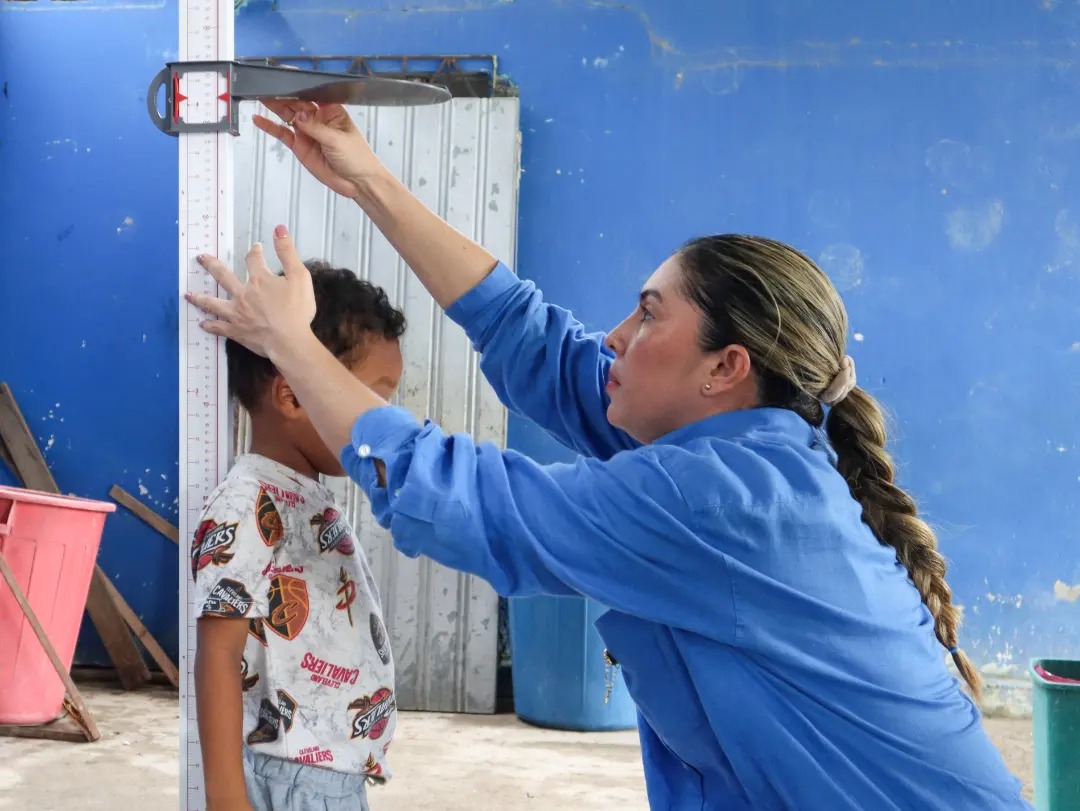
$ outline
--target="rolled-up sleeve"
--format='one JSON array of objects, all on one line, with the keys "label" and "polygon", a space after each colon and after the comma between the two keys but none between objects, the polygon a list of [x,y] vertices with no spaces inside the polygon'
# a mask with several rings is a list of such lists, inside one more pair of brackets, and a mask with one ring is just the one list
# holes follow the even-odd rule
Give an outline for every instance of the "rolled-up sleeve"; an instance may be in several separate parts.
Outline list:
[{"label": "rolled-up sleeve", "polygon": [[[584,458],[573,464],[540,465],[521,455],[461,434],[447,435],[432,423],[420,424],[405,410],[389,406],[366,413],[355,423],[351,444],[341,454],[346,471],[368,494],[379,523],[390,529],[396,548],[408,556],[424,555],[451,568],[481,576],[504,596],[581,594],[614,609],[696,632],[707,622],[710,633],[716,635],[717,590],[724,591],[729,574],[725,557],[698,539],[678,487],[651,447],[623,452],[606,461]],[[380,483],[375,460],[385,465],[385,484]]]},{"label": "rolled-up sleeve", "polygon": [[637,442],[607,421],[608,400],[605,389],[612,356],[601,333],[588,333],[569,311],[546,303],[535,285],[516,276],[501,262],[485,279],[448,309],[446,314],[464,329],[481,357],[481,370],[507,408],[530,419],[565,445],[586,455],[605,459],[618,451],[638,446]]}]

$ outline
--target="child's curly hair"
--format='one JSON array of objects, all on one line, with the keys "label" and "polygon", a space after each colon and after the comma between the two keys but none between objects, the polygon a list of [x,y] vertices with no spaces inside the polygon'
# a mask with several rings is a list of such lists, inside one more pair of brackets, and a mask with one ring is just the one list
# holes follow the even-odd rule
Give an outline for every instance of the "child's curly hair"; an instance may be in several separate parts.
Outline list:
[{"label": "child's curly hair", "polygon": [[[399,339],[407,328],[404,314],[390,303],[386,293],[381,287],[360,279],[351,270],[334,267],[325,261],[311,260],[304,263],[311,273],[316,304],[316,314],[312,324],[312,330],[321,343],[343,362],[350,364],[363,357],[368,338]],[[278,372],[268,359],[254,353],[232,340],[226,342],[230,393],[248,410],[256,406],[266,387]]]}]

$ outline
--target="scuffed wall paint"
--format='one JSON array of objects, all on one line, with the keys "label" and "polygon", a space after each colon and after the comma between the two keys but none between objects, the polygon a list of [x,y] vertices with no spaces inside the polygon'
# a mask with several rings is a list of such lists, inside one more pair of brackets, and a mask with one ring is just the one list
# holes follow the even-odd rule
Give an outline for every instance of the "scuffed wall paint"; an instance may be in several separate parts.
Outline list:
[{"label": "scuffed wall paint", "polygon": [[1067,602],[1075,602],[1080,599],[1080,583],[1071,586],[1059,580],[1054,582],[1054,595],[1055,599]]},{"label": "scuffed wall paint", "polygon": [[[105,0],[65,3],[43,1],[0,4],[0,238],[7,246],[0,303],[0,378],[10,383],[61,489],[105,501],[114,482],[140,497],[165,517],[175,521],[178,400],[176,377],[176,142],[155,132],[145,112],[146,87],[176,47],[177,9],[174,2],[139,3]],[[175,657],[178,632],[176,546],[121,508],[107,522],[98,562],[164,647]],[[76,662],[108,662],[89,623],[85,622]],[[101,49],[106,42],[123,42],[123,47]]]}]

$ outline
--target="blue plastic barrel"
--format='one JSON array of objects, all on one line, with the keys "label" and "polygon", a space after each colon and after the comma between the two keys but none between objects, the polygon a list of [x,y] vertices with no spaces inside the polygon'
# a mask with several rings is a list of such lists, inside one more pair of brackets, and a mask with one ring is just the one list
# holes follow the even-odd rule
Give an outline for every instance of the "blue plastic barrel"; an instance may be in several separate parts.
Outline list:
[{"label": "blue plastic barrel", "polygon": [[605,609],[592,601],[576,597],[532,597],[510,599],[509,606],[512,677],[515,714],[524,721],[540,727],[578,731],[606,731],[631,729],[637,726],[636,710],[619,673],[607,704],[604,700],[606,688],[604,644],[593,624]]}]

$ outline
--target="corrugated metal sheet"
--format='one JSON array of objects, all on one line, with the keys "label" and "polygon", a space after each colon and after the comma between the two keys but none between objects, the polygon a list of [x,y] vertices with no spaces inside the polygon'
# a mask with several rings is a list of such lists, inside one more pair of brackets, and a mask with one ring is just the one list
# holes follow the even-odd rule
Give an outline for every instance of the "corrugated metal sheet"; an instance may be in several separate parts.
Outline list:
[{"label": "corrugated metal sheet", "polygon": [[[255,239],[269,243],[274,225],[287,223],[304,256],[325,258],[383,286],[405,312],[409,327],[403,343],[405,373],[397,402],[416,414],[430,417],[446,428],[505,445],[507,414],[478,370],[477,358],[462,331],[445,317],[382,235],[366,220],[356,205],[333,194],[311,178],[283,148],[253,128],[250,117],[256,106],[246,104],[236,154],[236,255],[239,261]],[[489,585],[422,559],[408,559],[395,551],[386,532],[372,521],[364,496],[349,482],[338,482],[339,489],[379,584],[396,661],[399,705],[404,709],[469,712],[494,712],[497,663],[498,600]],[[437,108],[393,109],[353,109],[353,115],[383,161],[431,208],[512,266],[515,254],[519,168],[519,100],[503,99],[456,99]],[[246,429],[241,428],[241,443],[246,446]]]}]

